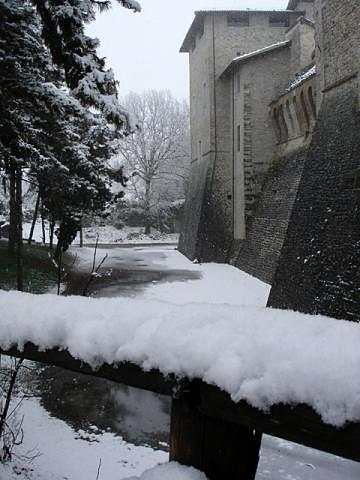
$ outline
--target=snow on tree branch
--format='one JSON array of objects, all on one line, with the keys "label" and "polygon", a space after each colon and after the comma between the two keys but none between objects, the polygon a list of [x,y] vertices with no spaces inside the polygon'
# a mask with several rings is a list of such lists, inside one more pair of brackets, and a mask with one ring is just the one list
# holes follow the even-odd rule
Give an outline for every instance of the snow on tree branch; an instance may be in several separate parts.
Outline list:
[{"label": "snow on tree branch", "polygon": [[[78,0],[70,2],[66,0],[33,0],[40,15],[43,27],[42,32],[44,40],[50,50],[54,63],[64,69],[66,82],[72,93],[86,106],[94,107],[102,112],[107,120],[115,125],[126,133],[132,131],[135,127],[130,115],[126,109],[118,103],[117,84],[111,69],[105,69],[105,59],[98,56],[96,50],[99,43],[97,39],[93,39],[85,35],[85,24],[94,20],[96,7],[103,9],[111,5],[110,1]],[[141,10],[139,3],[132,0],[122,0],[118,3],[137,12]]]},{"label": "snow on tree branch", "polygon": [[139,2],[135,0],[119,0],[117,1],[125,7],[133,10],[136,12],[140,12],[141,10],[141,6]]}]

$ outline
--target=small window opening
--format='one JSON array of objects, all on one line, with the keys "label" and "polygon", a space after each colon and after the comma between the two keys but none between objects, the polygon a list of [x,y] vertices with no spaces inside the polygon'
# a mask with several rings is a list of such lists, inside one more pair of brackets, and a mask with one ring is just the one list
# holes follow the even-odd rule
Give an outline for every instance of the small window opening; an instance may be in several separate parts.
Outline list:
[{"label": "small window opening", "polygon": [[241,129],[239,124],[237,127],[237,152],[240,152],[241,146]]},{"label": "small window opening", "polygon": [[247,13],[241,12],[243,13],[232,13],[227,15],[227,24],[228,26],[237,27],[245,27],[249,26],[249,14]]},{"label": "small window opening", "polygon": [[270,27],[289,27],[290,25],[289,16],[287,15],[271,14],[269,18],[269,23]]}]

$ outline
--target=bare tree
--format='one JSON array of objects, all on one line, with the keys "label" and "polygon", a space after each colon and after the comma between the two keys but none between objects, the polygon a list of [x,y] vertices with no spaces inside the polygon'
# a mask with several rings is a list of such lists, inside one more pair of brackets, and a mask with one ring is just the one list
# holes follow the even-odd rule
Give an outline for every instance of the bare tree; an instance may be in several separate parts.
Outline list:
[{"label": "bare tree", "polygon": [[165,191],[175,187],[168,186],[175,180],[180,180],[180,190],[184,190],[183,186],[188,175],[188,169],[190,158],[189,109],[186,102],[180,102],[168,91],[157,91],[151,90],[142,94],[130,93],[124,100],[125,107],[137,118],[140,129],[120,142],[120,162],[130,171],[133,186],[138,196],[143,202],[145,217],[145,233],[151,233],[151,211],[161,197],[159,194],[161,190]]}]

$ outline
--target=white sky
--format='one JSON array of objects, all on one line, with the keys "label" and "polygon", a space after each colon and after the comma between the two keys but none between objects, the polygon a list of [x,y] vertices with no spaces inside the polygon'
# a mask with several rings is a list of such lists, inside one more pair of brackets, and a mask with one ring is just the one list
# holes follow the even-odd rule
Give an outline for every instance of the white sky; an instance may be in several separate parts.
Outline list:
[{"label": "white sky", "polygon": [[286,9],[289,0],[140,0],[142,10],[141,14],[131,12],[121,7],[113,0],[113,8],[108,12],[98,15],[97,20],[88,27],[87,32],[90,36],[99,38],[101,42],[100,55],[107,57],[109,66],[114,70],[116,78],[120,81],[120,96],[126,95],[130,91],[141,92],[148,89],[169,90],[179,99],[188,98],[188,54],[178,52],[191,23],[196,10],[218,8],[249,9]]}]

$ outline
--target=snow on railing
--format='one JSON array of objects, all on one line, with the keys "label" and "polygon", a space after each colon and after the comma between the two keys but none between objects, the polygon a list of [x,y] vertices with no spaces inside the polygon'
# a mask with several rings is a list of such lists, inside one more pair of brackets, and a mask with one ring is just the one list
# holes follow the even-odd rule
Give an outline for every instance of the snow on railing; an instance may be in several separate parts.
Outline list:
[{"label": "snow on railing", "polygon": [[132,362],[145,370],[158,369],[165,375],[172,373],[179,377],[198,378],[217,386],[229,393],[235,402],[245,400],[254,407],[265,410],[276,404],[307,404],[320,414],[324,422],[337,426],[360,421],[360,325],[356,323],[280,310],[224,304],[192,303],[181,305],[159,300],[130,299],[126,298],[98,299],[79,297],[61,297],[0,291],[1,314],[0,321],[0,347],[5,350],[13,346],[22,349],[26,342],[31,342],[43,350],[57,347],[66,350],[75,358],[88,363],[95,368],[105,363],[114,364],[125,361]]}]

